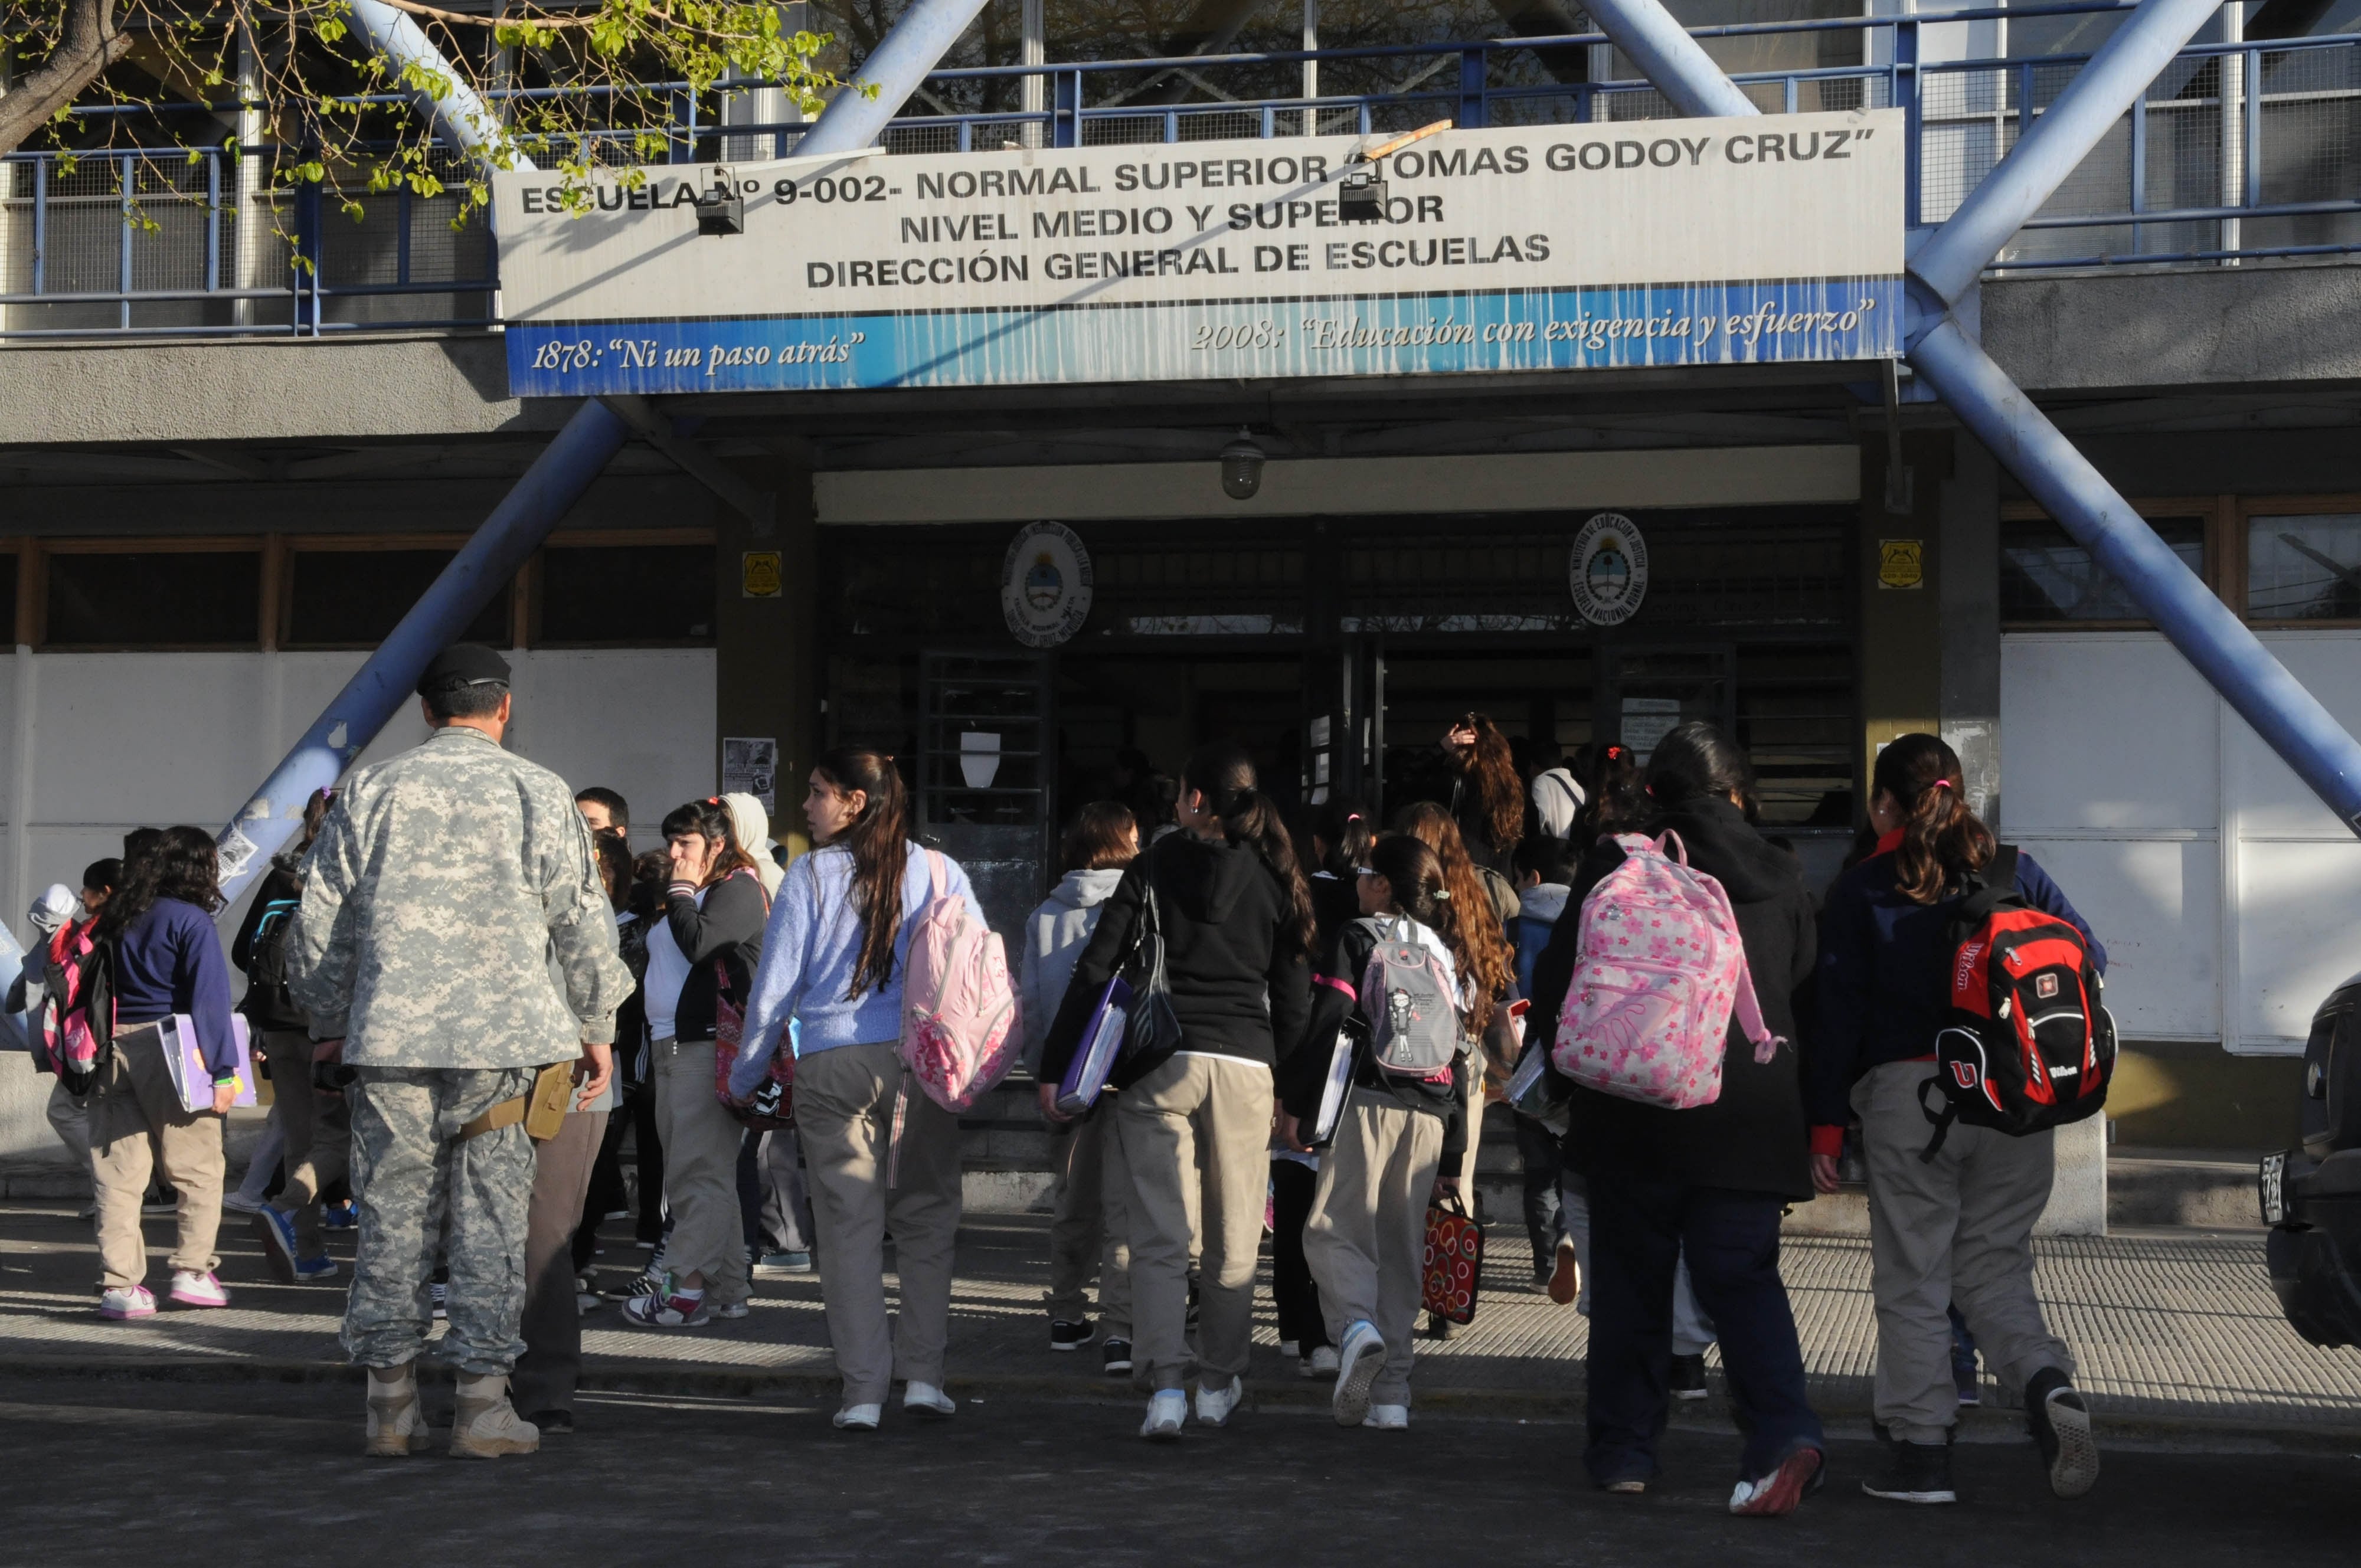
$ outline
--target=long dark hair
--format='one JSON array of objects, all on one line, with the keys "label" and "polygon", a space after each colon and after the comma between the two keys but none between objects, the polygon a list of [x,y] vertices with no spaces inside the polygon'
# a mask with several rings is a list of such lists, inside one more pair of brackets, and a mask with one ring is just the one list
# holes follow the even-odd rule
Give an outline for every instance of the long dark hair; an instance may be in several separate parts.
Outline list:
[{"label": "long dark hair", "polygon": [[1743,797],[1752,795],[1752,771],[1745,755],[1729,737],[1709,722],[1695,720],[1679,725],[1656,744],[1646,771],[1646,791],[1659,807],[1668,809],[1696,797],[1725,799],[1734,794]]},{"label": "long dark hair", "polygon": [[1312,831],[1327,849],[1321,869],[1340,879],[1349,880],[1360,865],[1365,864],[1375,837],[1371,811],[1359,800],[1334,796],[1319,806]]},{"label": "long dark hair", "polygon": [[1509,740],[1487,715],[1470,712],[1459,722],[1473,731],[1474,740],[1466,752],[1453,759],[1475,801],[1473,819],[1484,828],[1493,858],[1498,864],[1507,864],[1524,831],[1527,795],[1519,773]]},{"label": "long dark hair", "polygon": [[213,836],[203,828],[184,825],[164,828],[126,870],[122,884],[107,901],[98,918],[99,936],[115,937],[162,898],[178,899],[212,915],[225,903],[218,886],[218,858]]},{"label": "long dark hair", "polygon": [[1455,948],[1459,945],[1453,938],[1457,912],[1453,908],[1454,901],[1444,897],[1444,872],[1440,860],[1423,841],[1410,834],[1391,831],[1377,839],[1367,852],[1367,862],[1370,870],[1388,880],[1395,906],[1444,936],[1446,944]]},{"label": "long dark hair", "polygon": [[717,846],[702,885],[712,886],[741,869],[754,869],[754,861],[736,841],[734,823],[725,805],[716,796],[678,806],[663,818],[660,830],[665,839],[694,832]]},{"label": "long dark hair", "polygon": [[1289,911],[1288,927],[1299,954],[1308,956],[1313,941],[1314,919],[1309,889],[1278,805],[1259,791],[1253,762],[1244,749],[1231,742],[1214,742],[1202,747],[1189,758],[1181,775],[1183,792],[1201,792],[1213,814],[1220,819],[1227,841],[1252,847],[1279,882]]},{"label": "long dark hair", "polygon": [[1406,807],[1395,817],[1395,830],[1417,838],[1435,854],[1442,871],[1446,903],[1453,906],[1453,915],[1443,927],[1470,998],[1469,1028],[1479,1035],[1489,1024],[1495,998],[1504,995],[1513,978],[1513,953],[1484,883],[1477,872],[1455,821],[1441,805],[1422,801]]},{"label": "long dark hair", "polygon": [[1897,887],[1905,896],[1921,905],[1936,904],[1954,882],[1990,864],[1998,848],[1993,835],[1968,806],[1961,784],[1963,770],[1956,752],[1938,736],[1918,731],[1897,738],[1878,753],[1872,773],[1872,800],[1880,791],[1891,795],[1903,813],[1902,841],[1895,852]]},{"label": "long dark hair", "polygon": [[1585,745],[1577,755],[1575,771],[1588,797],[1576,820],[1576,837],[1586,839],[1630,830],[1644,823],[1650,815],[1635,755],[1629,747],[1619,744]]},{"label": "long dark hair", "polygon": [[890,981],[902,915],[902,889],[907,861],[908,799],[905,785],[891,756],[870,748],[838,748],[826,752],[816,762],[814,772],[842,793],[863,792],[868,798],[861,813],[828,847],[846,849],[851,857],[851,894],[853,908],[863,924],[862,937],[846,1000],[855,1000],[872,990],[881,990]]}]

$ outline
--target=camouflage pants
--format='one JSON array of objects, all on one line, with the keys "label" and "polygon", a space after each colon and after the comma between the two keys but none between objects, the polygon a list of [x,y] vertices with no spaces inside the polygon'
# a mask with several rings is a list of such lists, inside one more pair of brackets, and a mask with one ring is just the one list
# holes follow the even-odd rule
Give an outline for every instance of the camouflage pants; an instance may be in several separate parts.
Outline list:
[{"label": "camouflage pants", "polygon": [[531,1090],[533,1069],[358,1068],[351,1090],[351,1181],[359,1215],[358,1254],[341,1339],[353,1362],[379,1368],[405,1365],[425,1350],[432,1320],[427,1286],[440,1252],[448,1266],[447,1328],[438,1358],[461,1370],[479,1374],[507,1374],[524,1349],[519,1325],[526,1288],[524,1262],[529,1208],[535,1170],[534,1147],[521,1124],[459,1141],[458,1129],[489,1108]]}]

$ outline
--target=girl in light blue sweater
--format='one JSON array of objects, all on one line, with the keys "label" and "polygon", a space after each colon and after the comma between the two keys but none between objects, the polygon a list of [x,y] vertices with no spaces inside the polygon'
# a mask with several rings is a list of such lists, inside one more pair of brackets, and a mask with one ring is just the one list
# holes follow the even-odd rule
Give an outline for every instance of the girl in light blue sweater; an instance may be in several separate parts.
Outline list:
[{"label": "girl in light blue sweater", "polygon": [[[918,1416],[950,1417],[957,1407],[941,1390],[955,1238],[961,1208],[958,1120],[908,1081],[899,1057],[905,974],[912,932],[933,897],[961,897],[983,919],[963,870],[908,839],[908,795],[890,756],[867,749],[839,749],[823,755],[811,772],[805,808],[817,849],[790,867],[773,905],[729,1091],[742,1102],[763,1082],[789,1018],[796,1020],[794,1114],[808,1169],[827,1320],[843,1388],[838,1428],[873,1431],[894,1378],[905,1380],[904,1410]],[[899,1317],[889,1335],[884,1301],[883,1245],[889,1227],[895,1241],[900,1286]]]}]

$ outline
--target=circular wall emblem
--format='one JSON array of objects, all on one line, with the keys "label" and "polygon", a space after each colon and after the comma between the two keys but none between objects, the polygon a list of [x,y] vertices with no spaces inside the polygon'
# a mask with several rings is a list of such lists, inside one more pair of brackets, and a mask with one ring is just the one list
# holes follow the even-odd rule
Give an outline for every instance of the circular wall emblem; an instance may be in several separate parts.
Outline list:
[{"label": "circular wall emblem", "polygon": [[1601,512],[1589,519],[1579,532],[1571,550],[1568,568],[1570,590],[1578,612],[1590,623],[1604,626],[1620,625],[1636,612],[1645,596],[1649,568],[1647,549],[1641,532],[1629,518],[1615,512]]},{"label": "circular wall emblem", "polygon": [[1002,597],[1005,620],[1012,634],[1027,647],[1047,648],[1063,644],[1082,628],[1093,603],[1093,576],[1087,548],[1073,532],[1059,522],[1042,521],[1027,525],[1011,542],[1004,561]]}]

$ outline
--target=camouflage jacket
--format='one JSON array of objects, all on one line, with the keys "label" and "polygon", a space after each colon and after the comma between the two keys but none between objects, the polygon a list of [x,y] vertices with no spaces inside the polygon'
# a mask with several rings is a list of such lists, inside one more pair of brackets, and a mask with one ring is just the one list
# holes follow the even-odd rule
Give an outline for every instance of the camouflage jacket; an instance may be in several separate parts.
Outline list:
[{"label": "camouflage jacket", "polygon": [[345,1038],[344,1060],[354,1065],[448,1068],[533,1067],[577,1057],[582,1040],[611,1041],[615,1012],[633,985],[617,949],[612,914],[593,863],[590,836],[565,782],[467,727],[439,729],[423,745],[347,778],[311,851],[289,966],[291,992],[311,1017],[315,1038]]}]

